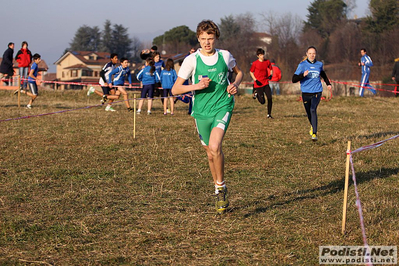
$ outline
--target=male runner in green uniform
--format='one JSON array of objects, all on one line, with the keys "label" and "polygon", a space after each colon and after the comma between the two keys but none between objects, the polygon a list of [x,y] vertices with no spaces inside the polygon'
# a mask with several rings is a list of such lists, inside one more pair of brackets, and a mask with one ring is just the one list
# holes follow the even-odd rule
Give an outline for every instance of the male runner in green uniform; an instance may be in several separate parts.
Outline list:
[{"label": "male runner in green uniform", "polygon": [[[237,93],[237,89],[243,78],[243,74],[232,55],[226,50],[215,49],[215,43],[220,35],[219,27],[212,21],[208,20],[204,20],[197,25],[197,37],[201,47],[202,48],[185,58],[178,74],[178,77],[172,89],[173,95],[180,95],[188,92],[193,91],[193,109],[191,114],[194,118],[201,142],[206,151],[213,180],[215,185],[216,203],[216,209],[218,213],[223,213],[229,205],[227,198],[227,190],[224,179],[224,156],[222,150],[222,141],[229,124],[234,106],[234,97],[233,95]],[[235,81],[231,83],[227,80],[229,70],[233,71],[236,75]],[[183,85],[184,82],[192,76],[193,85]]]}]

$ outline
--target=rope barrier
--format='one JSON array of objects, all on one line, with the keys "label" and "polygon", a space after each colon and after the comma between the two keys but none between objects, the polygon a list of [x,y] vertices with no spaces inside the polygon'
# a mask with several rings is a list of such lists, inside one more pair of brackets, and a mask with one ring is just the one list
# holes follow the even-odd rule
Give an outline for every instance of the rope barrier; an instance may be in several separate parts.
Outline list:
[{"label": "rope barrier", "polygon": [[[351,167],[352,175],[352,179],[354,184],[354,188],[356,197],[356,206],[358,211],[359,219],[362,235],[363,242],[364,246],[367,250],[365,257],[365,261],[369,261],[368,265],[374,265],[370,261],[370,254],[369,250],[369,246],[367,240],[366,231],[364,223],[364,219],[361,201],[360,196],[358,189],[355,170],[354,167],[353,158],[352,154],[372,149],[379,147],[386,142],[394,139],[399,138],[399,135],[395,135],[395,136],[372,144],[361,147],[353,151],[349,149],[345,152],[349,157],[349,162]],[[345,192],[344,203],[344,208],[343,229],[343,233],[345,228],[346,210],[346,206],[347,196]],[[347,180],[345,180],[345,191],[347,187]]]},{"label": "rope barrier", "polygon": [[[17,118],[11,118],[3,120],[0,120],[0,122],[3,122],[23,119],[42,116],[61,113],[79,110],[84,109],[88,109],[94,107],[101,106],[99,105],[94,105],[92,106],[88,106],[75,109],[64,110],[62,111],[43,114],[38,115],[21,117]],[[98,83],[82,82],[74,82],[52,81],[45,81],[41,80],[42,83],[52,84],[71,85],[94,86],[102,86]],[[352,84],[357,87],[362,87],[356,83],[344,82],[334,81],[330,82],[341,84]],[[333,96],[332,90],[329,90],[330,97],[326,98],[323,95],[322,100],[326,101],[330,101]],[[184,97],[194,97],[188,94],[184,94],[182,95],[176,95],[170,97],[180,97],[184,99]],[[130,88],[141,89],[140,83],[132,83],[133,86]],[[144,100],[149,98],[134,98],[129,100]],[[169,97],[156,97],[152,100],[158,99],[171,98]],[[116,87],[124,87],[128,88],[129,86],[126,82],[124,86],[113,86]],[[7,79],[3,78],[2,81],[9,81],[14,79]],[[252,84],[252,82],[243,82],[243,84]],[[21,82],[29,80],[21,78]],[[396,86],[395,84],[382,84],[387,85]],[[297,101],[301,101],[301,97],[298,98]],[[282,83],[293,83],[291,82],[279,82]],[[395,91],[388,91],[390,92],[399,93]],[[382,90],[381,88],[377,90]],[[158,88],[161,89],[163,88]],[[118,102],[113,102],[116,103]]]},{"label": "rope barrier", "polygon": [[[396,88],[399,85],[392,83],[393,84],[379,83],[367,83],[366,82],[364,86],[362,86],[358,83],[352,82],[347,82],[332,80],[329,81],[333,83],[345,85],[350,85],[354,87],[360,88],[363,87],[363,88],[368,89],[367,85],[381,86],[391,86]],[[90,86],[102,86],[98,83],[88,82],[77,82],[55,81],[49,81],[41,80],[42,83],[47,84],[67,85]],[[377,90],[381,91],[385,91],[397,94],[399,91],[393,90],[388,90],[380,88],[374,88]],[[140,84],[141,83],[132,83],[132,87],[131,88],[137,89],[141,89]],[[278,83],[285,84],[292,84],[292,82],[290,81],[282,81]],[[330,101],[332,97],[332,91],[330,91],[331,98],[322,98],[322,100]],[[252,82],[242,82],[242,84],[247,85],[251,85],[254,83]],[[124,86],[119,86],[122,87],[129,88],[129,84],[127,83],[126,82]],[[12,81],[13,79],[9,79],[3,78],[2,81]],[[21,82],[28,81],[28,79],[21,78]],[[298,99],[299,102],[302,99]]]}]

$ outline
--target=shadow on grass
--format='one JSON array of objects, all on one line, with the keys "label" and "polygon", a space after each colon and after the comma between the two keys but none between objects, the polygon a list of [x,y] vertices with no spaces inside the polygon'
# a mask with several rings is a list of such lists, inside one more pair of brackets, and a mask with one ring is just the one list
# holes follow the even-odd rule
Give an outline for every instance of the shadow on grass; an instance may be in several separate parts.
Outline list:
[{"label": "shadow on grass", "polygon": [[367,135],[361,135],[356,137],[359,138],[364,138],[368,139],[373,138],[380,138],[389,136],[391,137],[399,134],[399,132],[389,131],[387,132],[383,132],[375,133]]},{"label": "shadow on grass", "polygon": [[307,114],[305,113],[303,114],[298,114],[286,115],[282,117],[289,118],[298,118],[307,117]]},{"label": "shadow on grass", "polygon": [[[337,141],[348,140],[358,139],[362,138],[367,139],[378,139],[390,137],[394,136],[399,134],[399,132],[391,131],[387,131],[389,132],[381,132],[369,134],[368,135],[350,136],[346,137],[346,136],[340,138],[330,139],[332,140],[328,141],[328,144],[333,144],[337,142]],[[372,144],[371,142],[370,144]]]},{"label": "shadow on grass", "polygon": [[[280,197],[294,197],[286,200],[282,200],[275,202],[271,202],[270,205],[263,207],[257,207],[255,210],[244,215],[244,218],[247,218],[251,216],[256,214],[263,213],[277,206],[281,206],[292,203],[308,199],[313,199],[318,197],[322,197],[327,195],[342,192],[344,189],[344,178],[332,181],[328,184],[318,187],[309,189],[299,190],[292,192],[284,194]],[[365,172],[360,172],[356,173],[356,180],[358,185],[368,182],[375,179],[383,179],[395,175],[399,174],[399,168],[380,168],[382,169]],[[272,201],[277,198],[275,195],[271,195],[265,198],[259,199],[253,201],[244,208],[246,208],[249,206],[259,205],[267,201]],[[349,180],[349,186],[353,186],[352,175],[350,175]]]}]

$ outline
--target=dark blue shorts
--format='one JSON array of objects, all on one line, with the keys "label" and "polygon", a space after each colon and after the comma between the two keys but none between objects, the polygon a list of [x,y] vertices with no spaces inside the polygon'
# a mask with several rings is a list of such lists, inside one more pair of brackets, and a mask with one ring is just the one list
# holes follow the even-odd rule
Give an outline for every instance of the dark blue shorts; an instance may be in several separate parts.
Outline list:
[{"label": "dark blue shorts", "polygon": [[165,89],[164,87],[163,92],[163,97],[165,98],[169,96],[173,96],[172,92],[171,94],[171,89]]},{"label": "dark blue shorts", "polygon": [[30,81],[28,84],[29,90],[32,94],[38,96],[38,90],[36,82],[31,83]]},{"label": "dark blue shorts", "polygon": [[151,85],[143,85],[143,87],[141,91],[141,98],[147,98],[147,94],[148,94],[148,98],[153,98],[154,94],[154,84],[149,84]]},{"label": "dark blue shorts", "polygon": [[104,95],[110,95],[110,91],[114,90],[114,88],[110,88],[109,86],[102,86],[102,90]]}]

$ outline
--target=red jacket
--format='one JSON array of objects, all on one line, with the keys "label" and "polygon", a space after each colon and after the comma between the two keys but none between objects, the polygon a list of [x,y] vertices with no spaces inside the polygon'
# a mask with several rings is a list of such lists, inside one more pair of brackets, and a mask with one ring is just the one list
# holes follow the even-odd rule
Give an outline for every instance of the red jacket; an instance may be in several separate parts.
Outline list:
[{"label": "red jacket", "polygon": [[274,64],[276,63],[272,63],[273,75],[271,80],[272,82],[276,82],[280,81],[282,76],[281,77],[281,72],[280,68],[276,65]]},{"label": "red jacket", "polygon": [[32,55],[29,49],[23,49],[21,48],[18,52],[15,58],[18,63],[18,67],[29,67],[30,64],[32,60]]}]

